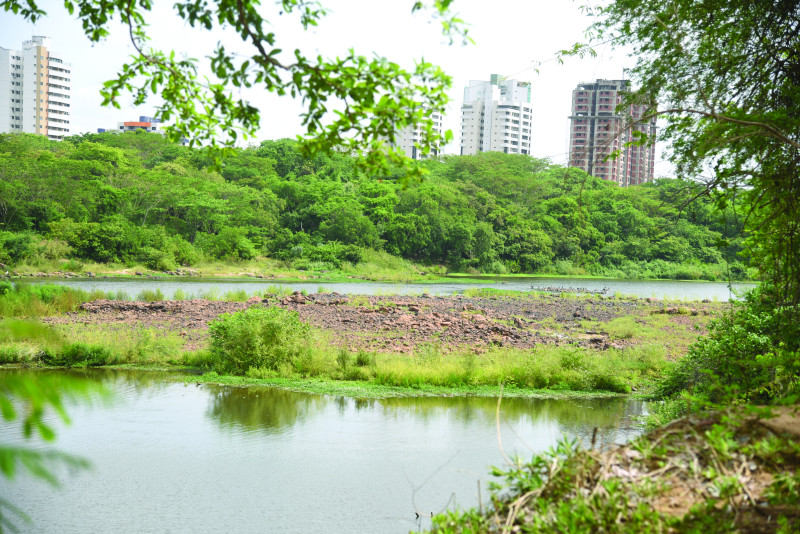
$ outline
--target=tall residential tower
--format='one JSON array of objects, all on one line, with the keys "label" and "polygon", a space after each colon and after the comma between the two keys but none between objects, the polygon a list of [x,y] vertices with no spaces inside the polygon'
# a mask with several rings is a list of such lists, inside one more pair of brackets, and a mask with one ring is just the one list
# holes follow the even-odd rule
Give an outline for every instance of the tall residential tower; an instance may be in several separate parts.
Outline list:
[{"label": "tall residential tower", "polygon": [[531,120],[532,112],[530,83],[504,79],[501,75],[493,74],[489,82],[472,80],[464,91],[464,100],[462,106],[461,145],[461,155],[469,155],[487,151],[496,151],[529,155],[531,151]]},{"label": "tall residential tower", "polygon": [[[631,105],[622,110],[617,110],[617,106],[622,103],[626,92],[630,91],[630,82],[626,80],[609,80],[599,79],[594,82],[582,83],[573,91],[570,136],[570,166],[582,168],[591,175],[626,186],[652,181],[654,176],[655,146],[653,142],[637,145],[628,143],[637,140],[633,133],[637,131],[647,135],[650,140],[654,139],[656,131],[655,119],[641,120],[646,110],[644,105]],[[619,154],[613,159],[605,159],[612,153]]]},{"label": "tall residential tower", "polygon": [[[441,147],[433,147],[429,155],[424,155],[418,150],[417,145],[422,139],[424,133],[419,125],[410,125],[397,131],[394,145],[402,150],[406,156],[415,160],[419,160],[437,156]],[[441,137],[443,131],[442,126],[443,117],[441,113],[437,112],[431,112],[430,117],[433,123],[433,132]]]},{"label": "tall residential tower", "polygon": [[20,50],[13,50],[0,47],[0,132],[24,132],[45,135],[51,139],[59,140],[70,134],[71,98],[71,67],[61,55],[50,50],[50,39],[42,36],[33,36],[31,40],[24,41]]}]

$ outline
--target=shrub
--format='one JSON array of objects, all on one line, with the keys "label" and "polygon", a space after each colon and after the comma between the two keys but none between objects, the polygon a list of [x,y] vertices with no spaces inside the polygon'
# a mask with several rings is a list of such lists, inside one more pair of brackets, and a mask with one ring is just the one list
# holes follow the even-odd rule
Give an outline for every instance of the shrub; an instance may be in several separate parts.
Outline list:
[{"label": "shrub", "polygon": [[23,361],[23,348],[16,346],[0,346],[0,364],[14,363],[18,363]]},{"label": "shrub", "polygon": [[69,255],[72,251],[72,247],[62,240],[58,239],[43,239],[37,247],[37,252],[46,258],[53,260],[63,258]]},{"label": "shrub", "polygon": [[0,281],[0,296],[4,296],[4,295],[12,293],[14,291],[14,287],[13,284],[8,281]]},{"label": "shrub", "polygon": [[356,355],[355,362],[356,367],[366,367],[372,365],[374,362],[374,355],[369,353],[362,350],[359,350]]},{"label": "shrub", "polygon": [[797,319],[798,308],[793,306],[771,307],[770,286],[765,284],[746,294],[744,302],[738,303],[732,311],[713,321],[709,326],[709,335],[702,338],[690,348],[688,355],[671,368],[658,385],[658,395],[665,397],[674,397],[685,391],[691,391],[693,395],[714,402],[738,399],[754,402],[765,403],[800,392],[800,324]]},{"label": "shrub", "polygon": [[156,302],[165,300],[165,296],[159,288],[155,290],[151,290],[147,289],[141,291],[135,300],[141,301],[148,302]]},{"label": "shrub", "polygon": [[22,233],[0,232],[0,262],[4,262],[17,263],[31,256],[34,252],[33,239],[32,234],[28,233]]},{"label": "shrub", "polygon": [[61,264],[61,270],[68,272],[83,272],[84,268],[84,264],[78,260],[74,259],[69,259],[69,260]]},{"label": "shrub", "polygon": [[228,373],[243,375],[252,367],[277,370],[279,366],[291,363],[308,351],[309,326],[300,321],[297,312],[271,307],[256,306],[231,314],[226,314],[210,324],[211,341],[210,350],[221,368]]},{"label": "shrub", "polygon": [[214,257],[222,259],[239,260],[247,260],[255,258],[257,254],[255,247],[250,239],[248,238],[244,229],[232,227],[226,227],[211,239],[211,251]]},{"label": "shrub", "polygon": [[143,247],[139,254],[138,258],[140,262],[150,269],[158,271],[170,271],[176,269],[177,267],[173,254],[169,252],[151,247]]},{"label": "shrub", "polygon": [[223,300],[227,302],[245,302],[249,299],[247,292],[243,289],[238,289],[240,290],[230,291],[225,293]]},{"label": "shrub", "polygon": [[71,343],[63,346],[59,351],[54,354],[50,353],[45,354],[43,361],[49,365],[65,366],[69,367],[74,366],[98,366],[107,364],[113,360],[113,356],[109,350],[103,346],[80,343]]}]

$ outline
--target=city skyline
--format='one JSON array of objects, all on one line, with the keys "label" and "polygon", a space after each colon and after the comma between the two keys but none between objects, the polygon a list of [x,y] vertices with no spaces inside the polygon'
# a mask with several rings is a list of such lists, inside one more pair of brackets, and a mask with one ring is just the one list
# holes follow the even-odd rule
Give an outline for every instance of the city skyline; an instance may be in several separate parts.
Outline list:
[{"label": "city skyline", "polygon": [[[599,47],[597,58],[568,58],[563,66],[555,60],[556,53],[581,40],[589,19],[572,3],[548,5],[546,11],[520,2],[501,2],[496,9],[486,13],[484,5],[474,0],[464,0],[454,3],[455,10],[469,25],[474,45],[449,44],[441,35],[439,24],[426,12],[411,15],[410,4],[392,3],[382,7],[382,12],[393,24],[376,24],[369,3],[362,0],[325,2],[331,13],[316,27],[305,33],[295,20],[275,17],[277,39],[288,48],[297,43],[310,53],[318,52],[330,57],[351,49],[368,56],[374,52],[408,67],[421,58],[441,66],[453,79],[450,103],[443,118],[443,128],[454,132],[454,140],[442,149],[445,154],[460,153],[460,94],[470,80],[498,73],[507,78],[530,82],[532,111],[531,156],[551,159],[554,163],[568,164],[570,93],[577,82],[596,77],[619,78],[634,61],[606,45]],[[131,116],[154,115],[158,102],[154,101],[138,108],[123,100],[121,110],[100,107],[99,91],[103,82],[113,77],[122,62],[134,51],[127,37],[127,29],[120,24],[103,43],[93,46],[83,35],[79,23],[67,16],[58,2],[47,0],[40,5],[51,14],[36,25],[25,23],[11,13],[0,13],[0,25],[9,30],[0,46],[8,46],[35,33],[50,35],[56,48],[72,58],[73,70],[77,71],[83,86],[73,94],[73,103],[81,112],[73,121],[73,133],[90,132]],[[151,28],[154,46],[199,58],[209,54],[217,38],[241,53],[250,53],[235,39],[175,25],[167,6],[156,6]],[[251,89],[244,95],[262,109],[262,124],[256,140],[292,137],[301,132],[298,117],[303,108],[300,102]]]}]

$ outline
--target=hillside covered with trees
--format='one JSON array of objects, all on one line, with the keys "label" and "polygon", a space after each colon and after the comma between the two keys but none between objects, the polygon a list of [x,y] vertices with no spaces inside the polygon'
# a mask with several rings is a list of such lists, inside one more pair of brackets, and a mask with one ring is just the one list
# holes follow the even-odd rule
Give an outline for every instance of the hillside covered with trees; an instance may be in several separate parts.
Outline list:
[{"label": "hillside covered with trees", "polygon": [[32,135],[9,134],[0,136],[0,260],[10,266],[66,259],[103,263],[140,264],[159,271],[216,259],[234,261],[264,256],[279,259],[294,269],[332,269],[345,262],[358,263],[367,251],[376,250],[424,264],[445,265],[451,272],[588,274],[630,278],[739,279],[748,276],[741,259],[742,222],[732,206],[721,212],[708,197],[686,202],[698,192],[691,182],[663,179],[654,184],[624,188],[539,159],[499,153],[449,157],[425,163],[428,173],[422,182],[405,186],[399,175],[382,177],[366,176],[357,169],[355,158],[336,152],[305,160],[290,140],[268,141],[245,149],[234,149],[218,168],[203,150],[174,145],[157,135],[141,132],[126,134],[88,134],[57,143]]}]

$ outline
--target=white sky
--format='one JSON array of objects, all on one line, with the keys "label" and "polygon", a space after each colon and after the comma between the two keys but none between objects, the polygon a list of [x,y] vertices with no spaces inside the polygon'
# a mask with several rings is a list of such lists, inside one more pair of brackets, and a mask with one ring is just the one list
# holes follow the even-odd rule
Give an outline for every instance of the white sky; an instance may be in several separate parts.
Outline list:
[{"label": "white sky", "polygon": [[[351,47],[366,57],[376,53],[410,69],[419,57],[441,66],[454,80],[449,108],[443,124],[455,134],[455,142],[445,148],[445,153],[458,153],[460,108],[464,88],[470,80],[488,80],[493,73],[532,83],[533,127],[532,156],[549,157],[555,163],[566,163],[571,92],[578,83],[599,78],[622,78],[624,68],[633,66],[634,60],[608,46],[601,47],[597,58],[569,59],[562,65],[553,60],[555,53],[583,39],[583,32],[591,21],[579,11],[582,1],[548,0],[454,0],[455,11],[469,24],[474,45],[448,44],[430,12],[411,14],[412,0],[322,0],[331,12],[318,26],[304,33],[295,16],[272,16],[278,47],[288,51],[300,48],[305,52],[331,57],[345,52]],[[125,28],[119,25],[112,26],[112,37],[94,47],[83,34],[80,23],[68,15],[59,1],[43,0],[38,3],[50,14],[35,26],[10,13],[0,12],[0,46],[17,49],[34,34],[52,38],[52,48],[72,63],[73,110],[72,133],[93,132],[99,127],[112,128],[120,121],[135,120],[140,115],[153,115],[154,105],[137,109],[123,104],[123,110],[100,107],[99,90],[103,82],[113,77],[119,67],[133,51]],[[154,16],[150,17],[152,46],[199,58],[208,54],[219,40],[248,53],[229,31],[216,34],[187,28],[170,9],[172,2],[160,1]],[[252,103],[262,110],[262,125],[259,140],[292,137],[302,132],[298,115],[301,110],[300,102],[259,91],[247,93]],[[656,165],[656,176],[667,173],[669,167],[663,162]],[[266,1],[264,11],[278,13],[271,2]],[[539,74],[533,69],[541,61]]]}]

